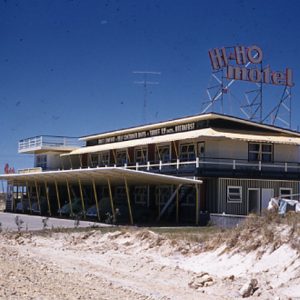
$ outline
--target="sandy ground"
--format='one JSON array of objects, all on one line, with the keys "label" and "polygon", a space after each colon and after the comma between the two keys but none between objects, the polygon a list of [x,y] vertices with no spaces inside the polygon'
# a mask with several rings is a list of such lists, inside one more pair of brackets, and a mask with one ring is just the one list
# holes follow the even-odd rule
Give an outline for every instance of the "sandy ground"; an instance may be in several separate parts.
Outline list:
[{"label": "sandy ground", "polygon": [[[86,232],[37,234],[38,233],[12,233],[2,232],[0,236],[0,299],[7,299],[237,299],[241,298],[239,291],[244,284],[255,278],[258,282],[258,288],[250,299],[300,299],[300,264],[299,253],[285,244],[274,251],[265,250],[263,255],[259,250],[249,253],[224,253],[222,246],[214,251],[204,252],[200,244],[188,242],[183,240],[179,241],[171,240],[150,231],[142,230],[126,230],[103,233],[99,229]],[[208,279],[202,287],[202,278]]]}]

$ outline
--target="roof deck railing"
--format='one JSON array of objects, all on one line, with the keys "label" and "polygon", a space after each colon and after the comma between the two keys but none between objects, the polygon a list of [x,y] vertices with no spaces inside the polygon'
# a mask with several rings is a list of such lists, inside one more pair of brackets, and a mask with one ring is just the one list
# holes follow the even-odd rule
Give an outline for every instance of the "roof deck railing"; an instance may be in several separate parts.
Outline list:
[{"label": "roof deck railing", "polygon": [[20,152],[24,152],[37,149],[46,149],[51,148],[74,149],[82,146],[84,144],[80,141],[79,141],[77,137],[54,136],[46,135],[40,135],[42,136],[37,136],[25,139],[20,140],[18,146],[18,151]]}]

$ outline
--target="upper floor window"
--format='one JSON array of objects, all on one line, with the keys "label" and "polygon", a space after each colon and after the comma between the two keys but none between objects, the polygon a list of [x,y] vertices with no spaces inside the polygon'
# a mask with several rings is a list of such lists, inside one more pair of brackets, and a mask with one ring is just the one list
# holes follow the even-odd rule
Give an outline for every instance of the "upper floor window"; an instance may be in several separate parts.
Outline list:
[{"label": "upper floor window", "polygon": [[181,145],[180,146],[180,160],[185,161],[195,160],[195,145],[193,144],[183,144]]},{"label": "upper floor window", "polygon": [[98,161],[99,166],[108,166],[110,161],[110,156],[108,151],[104,152],[99,153],[99,163]]},{"label": "upper floor window", "polygon": [[148,153],[147,148],[137,148],[139,149],[135,149],[135,162],[140,163],[146,163],[148,159]]},{"label": "upper floor window", "polygon": [[36,158],[36,167],[40,167],[44,170],[47,169],[47,155],[37,155]]},{"label": "upper floor window", "polygon": [[127,163],[127,155],[126,150],[118,150],[120,151],[116,151],[116,164],[121,165],[125,165],[123,164]]},{"label": "upper floor window", "polygon": [[156,161],[168,162],[171,160],[170,150],[170,146],[168,145],[164,145],[166,146],[157,146],[156,151]]},{"label": "upper floor window", "polygon": [[273,158],[273,146],[272,144],[262,143],[249,143],[248,152],[248,157],[249,161],[257,161],[268,162],[272,162]]}]

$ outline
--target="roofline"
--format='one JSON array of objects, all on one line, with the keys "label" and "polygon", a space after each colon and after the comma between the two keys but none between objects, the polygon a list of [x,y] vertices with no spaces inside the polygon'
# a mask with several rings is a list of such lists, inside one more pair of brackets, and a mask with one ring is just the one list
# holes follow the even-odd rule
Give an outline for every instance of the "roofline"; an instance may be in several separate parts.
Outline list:
[{"label": "roofline", "polygon": [[207,113],[203,114],[199,114],[163,121],[156,123],[151,123],[139,126],[135,126],[126,128],[119,129],[117,130],[104,132],[102,133],[89,135],[80,137],[79,140],[87,141],[98,138],[104,138],[110,136],[114,136],[138,131],[147,130],[158,127],[166,125],[172,125],[173,123],[177,123],[190,122],[199,120],[203,119],[204,120],[220,118],[226,120],[230,120],[249,125],[253,125],[261,128],[278,131],[282,133],[291,134],[295,135],[300,137],[300,133],[294,130],[282,128],[277,126],[261,123],[254,121],[250,121],[239,117],[217,113]]}]

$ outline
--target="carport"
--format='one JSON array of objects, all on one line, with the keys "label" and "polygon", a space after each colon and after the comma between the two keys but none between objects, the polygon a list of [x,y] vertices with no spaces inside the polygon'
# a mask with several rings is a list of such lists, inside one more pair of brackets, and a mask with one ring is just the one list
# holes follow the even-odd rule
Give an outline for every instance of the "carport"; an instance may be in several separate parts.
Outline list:
[{"label": "carport", "polygon": [[[29,186],[38,190],[42,185],[45,189],[49,216],[51,216],[51,202],[49,196],[48,184],[53,184],[55,187],[57,206],[61,207],[60,195],[58,185],[65,185],[67,190],[68,200],[72,209],[71,200],[70,184],[78,184],[83,211],[85,219],[85,206],[82,185],[85,184],[91,185],[93,190],[98,219],[100,222],[100,217],[98,204],[100,199],[97,194],[96,185],[108,186],[111,209],[114,219],[116,212],[114,206],[112,191],[112,186],[121,185],[125,186],[126,195],[129,215],[129,220],[130,224],[134,224],[129,190],[129,186],[139,185],[143,184],[148,185],[172,185],[176,187],[169,199],[164,205],[157,216],[156,221],[160,220],[170,204],[176,201],[176,222],[178,222],[179,200],[179,190],[184,185],[194,186],[196,191],[195,204],[195,224],[199,225],[200,189],[200,185],[203,181],[193,178],[180,177],[128,169],[115,167],[106,167],[102,168],[94,168],[50,171],[14,174],[9,174],[1,175],[0,179],[7,180],[9,187],[26,187],[26,193],[31,207],[31,198]],[[40,207],[40,197],[38,192],[36,194],[39,207]]]}]

